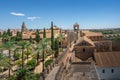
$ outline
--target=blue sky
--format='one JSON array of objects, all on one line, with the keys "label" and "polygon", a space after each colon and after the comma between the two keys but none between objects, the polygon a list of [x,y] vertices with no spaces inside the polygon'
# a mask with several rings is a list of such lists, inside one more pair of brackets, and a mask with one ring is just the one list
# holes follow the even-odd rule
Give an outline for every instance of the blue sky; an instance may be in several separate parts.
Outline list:
[{"label": "blue sky", "polygon": [[32,29],[43,29],[44,27],[49,28],[50,26],[50,22],[53,21],[55,25],[56,25],[64,29],[71,29],[73,28],[73,24],[77,22],[78,23],[80,24],[80,28],[82,29],[107,28],[120,28],[120,0],[0,0],[0,29],[9,29],[7,28],[16,29],[20,29],[23,21],[26,23],[27,28]]}]

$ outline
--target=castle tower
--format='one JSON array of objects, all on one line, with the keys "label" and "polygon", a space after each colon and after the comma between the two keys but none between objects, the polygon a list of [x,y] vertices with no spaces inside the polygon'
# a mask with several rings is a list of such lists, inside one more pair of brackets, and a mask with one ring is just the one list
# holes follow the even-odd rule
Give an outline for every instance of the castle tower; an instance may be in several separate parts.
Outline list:
[{"label": "castle tower", "polygon": [[76,23],[73,25],[74,31],[78,31],[79,29],[79,25],[80,24]]},{"label": "castle tower", "polygon": [[27,30],[25,23],[23,21],[22,26],[21,32],[23,32]]}]

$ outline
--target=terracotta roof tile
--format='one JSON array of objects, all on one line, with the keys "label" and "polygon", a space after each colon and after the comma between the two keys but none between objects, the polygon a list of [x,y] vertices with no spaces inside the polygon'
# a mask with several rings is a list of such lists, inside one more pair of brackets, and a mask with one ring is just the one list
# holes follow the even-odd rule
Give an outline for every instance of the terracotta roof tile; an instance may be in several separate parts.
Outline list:
[{"label": "terracotta roof tile", "polygon": [[102,67],[120,67],[120,52],[100,52],[98,53],[94,53],[95,58],[96,60],[97,66]]}]

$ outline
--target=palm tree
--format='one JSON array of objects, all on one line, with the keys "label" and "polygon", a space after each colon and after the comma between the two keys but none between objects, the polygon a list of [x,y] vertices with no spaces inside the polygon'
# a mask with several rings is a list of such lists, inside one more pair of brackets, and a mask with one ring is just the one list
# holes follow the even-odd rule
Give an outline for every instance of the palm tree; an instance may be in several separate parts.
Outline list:
[{"label": "palm tree", "polygon": [[4,43],[9,41],[10,39],[9,35],[5,32],[4,32],[2,36],[2,42]]},{"label": "palm tree", "polygon": [[35,51],[36,55],[36,57],[37,65],[39,63],[40,53],[42,49],[41,45],[39,43],[35,49],[36,53]]},{"label": "palm tree", "polygon": [[26,44],[25,49],[26,47],[26,52],[25,53],[27,57],[27,61],[28,61],[28,57],[31,53],[31,48],[33,48],[32,44],[30,42]]},{"label": "palm tree", "polygon": [[22,48],[22,70],[24,67],[24,52],[25,48],[30,44],[25,41],[21,41],[18,43],[18,47],[19,45],[21,50]]},{"label": "palm tree", "polygon": [[[45,38],[43,38],[42,42],[42,46],[43,52],[42,50],[43,54],[42,52],[43,58],[43,71],[42,71],[44,74],[44,58],[45,50],[47,46],[47,39]],[[44,75],[43,76],[43,80],[45,80]]]},{"label": "palm tree", "polygon": [[[9,51],[8,55],[9,59],[9,63],[10,63],[11,55],[11,50],[14,46],[14,42],[7,41],[9,42],[5,42],[2,47],[5,49],[7,49]],[[10,78],[10,67],[12,66],[9,66],[9,74],[8,72],[9,76]]]},{"label": "palm tree", "polygon": [[[41,43],[37,45],[36,49],[35,49],[38,57],[37,58],[39,59],[40,54],[41,56],[40,52],[43,52],[44,49],[46,51],[48,47],[46,46],[49,44],[47,40],[47,38],[43,38]],[[44,53],[43,57],[45,55]]]},{"label": "palm tree", "polygon": [[27,69],[19,69],[16,74],[16,80],[38,80],[37,75]]},{"label": "palm tree", "polygon": [[57,38],[59,42],[61,47],[63,35],[61,34],[60,33],[57,37]]},{"label": "palm tree", "polygon": [[17,53],[19,50],[19,48],[15,48],[14,51],[13,57],[14,59],[14,63],[15,65],[15,60],[19,58],[15,58],[17,57],[15,56],[19,54]]},{"label": "palm tree", "polygon": [[4,55],[2,54],[4,53],[0,53],[0,66],[1,70],[6,67],[9,67],[10,63],[9,62],[9,58]]}]

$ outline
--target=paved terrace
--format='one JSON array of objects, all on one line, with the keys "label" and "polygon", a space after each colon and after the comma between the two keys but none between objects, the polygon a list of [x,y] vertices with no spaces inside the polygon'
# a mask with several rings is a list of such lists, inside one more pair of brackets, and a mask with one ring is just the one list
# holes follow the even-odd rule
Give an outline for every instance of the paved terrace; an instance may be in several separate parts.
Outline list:
[{"label": "paved terrace", "polygon": [[57,66],[49,73],[51,74],[48,74],[47,78],[44,80],[57,80],[55,78],[58,71],[60,67],[61,66]]},{"label": "paved terrace", "polygon": [[89,62],[75,62],[71,64],[67,64],[69,65],[64,69],[63,69],[57,73],[59,73],[57,76],[56,74],[57,78],[56,80],[99,80],[98,75],[96,71],[96,69],[94,65]]}]

